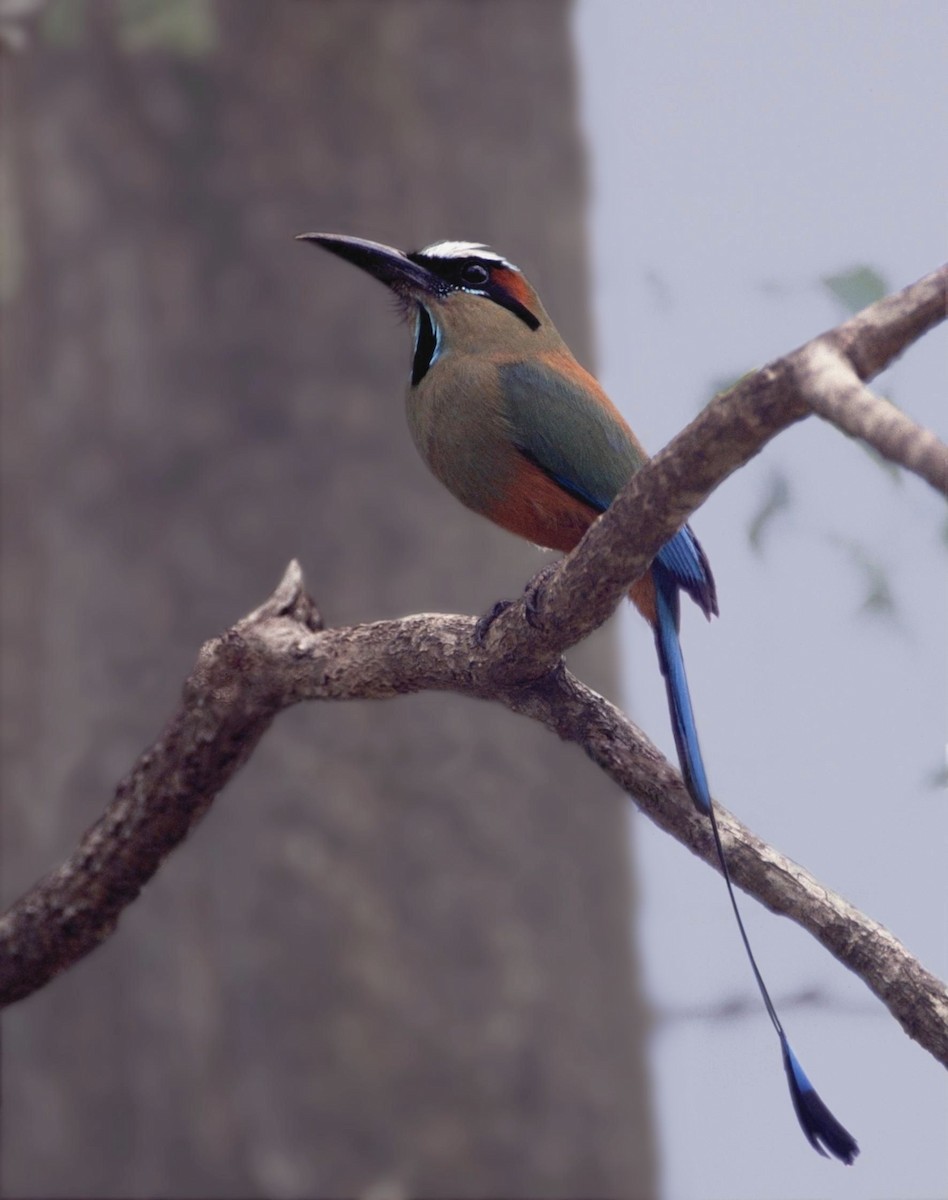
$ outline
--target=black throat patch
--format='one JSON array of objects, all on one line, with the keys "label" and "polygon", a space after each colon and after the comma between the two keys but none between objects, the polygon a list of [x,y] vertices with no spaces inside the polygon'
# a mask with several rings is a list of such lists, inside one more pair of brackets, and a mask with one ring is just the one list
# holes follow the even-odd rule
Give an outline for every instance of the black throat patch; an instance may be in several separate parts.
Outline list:
[{"label": "black throat patch", "polygon": [[412,366],[411,379],[412,386],[417,386],[427,373],[434,359],[437,349],[437,338],[433,322],[427,310],[424,305],[418,304],[418,325]]}]

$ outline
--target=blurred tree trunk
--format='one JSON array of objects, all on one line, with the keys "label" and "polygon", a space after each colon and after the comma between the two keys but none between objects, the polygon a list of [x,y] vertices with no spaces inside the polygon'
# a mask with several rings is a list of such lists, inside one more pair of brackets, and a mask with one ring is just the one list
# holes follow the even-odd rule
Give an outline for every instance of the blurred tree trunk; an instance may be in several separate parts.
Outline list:
[{"label": "blurred tree trunk", "polygon": [[[5,150],[18,224],[3,347],[4,894],[8,902],[67,853],[142,746],[156,734],[200,643],[264,598],[291,555],[300,556],[325,617],[334,624],[424,610],[479,611],[517,590],[542,560],[462,509],[429,478],[410,445],[401,408],[409,342],[377,284],[291,238],[310,228],[346,231],[412,246],[447,236],[489,240],[529,271],[566,336],[586,359],[584,176],[565,3],[378,2],[192,4],[212,45],[133,49],[132,6],[74,5],[48,16],[55,32],[4,70]],[[645,1020],[633,966],[624,800],[579,755],[505,712],[452,697],[424,696],[388,704],[312,707],[282,717],[242,776],[125,918],[115,938],[75,969],[4,1018],[4,1192],[19,1195],[266,1195],[647,1196],[654,1191],[654,1150],[645,1071]],[[602,636],[576,656],[582,675],[609,690],[614,646]]]}]

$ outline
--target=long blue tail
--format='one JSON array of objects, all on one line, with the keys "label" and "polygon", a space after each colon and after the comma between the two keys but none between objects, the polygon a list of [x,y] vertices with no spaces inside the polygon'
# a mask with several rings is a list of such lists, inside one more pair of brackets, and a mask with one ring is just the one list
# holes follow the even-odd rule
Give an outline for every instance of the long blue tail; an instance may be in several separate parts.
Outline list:
[{"label": "long blue tail", "polygon": [[[860,1151],[856,1141],[833,1115],[816,1092],[792,1050],[757,964],[739,910],[720,836],[702,759],[679,639],[679,596],[682,585],[693,591],[683,579],[678,559],[684,547],[675,544],[686,531],[700,556],[700,548],[688,529],[669,544],[670,552],[656,559],[652,568],[656,591],[657,619],[655,637],[661,668],[665,678],[673,731],[683,778],[697,810],[709,818],[718,858],[743,943],[767,1012],[780,1041],[783,1062],[795,1111],[804,1133],[813,1148],[826,1157],[828,1152],[850,1165]],[[710,598],[713,607],[713,584]]]}]

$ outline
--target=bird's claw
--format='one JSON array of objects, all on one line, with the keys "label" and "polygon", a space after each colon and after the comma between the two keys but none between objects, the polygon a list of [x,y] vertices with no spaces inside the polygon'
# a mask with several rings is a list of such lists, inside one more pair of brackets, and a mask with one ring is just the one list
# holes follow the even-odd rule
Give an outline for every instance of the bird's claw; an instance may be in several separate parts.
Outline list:
[{"label": "bird's claw", "polygon": [[530,579],[524,590],[524,602],[525,618],[530,627],[540,630],[543,626],[539,611],[540,601],[549,579],[558,566],[557,561],[545,565]]},{"label": "bird's claw", "polygon": [[[541,629],[543,624],[539,612],[540,600],[549,578],[558,565],[555,561],[545,565],[528,582],[523,592],[524,615],[527,622],[533,629]],[[479,618],[475,626],[474,639],[478,646],[483,645],[490,629],[498,617],[517,602],[510,600],[502,600],[495,603],[490,610]]]},{"label": "bird's claw", "polygon": [[479,646],[483,645],[491,627],[498,617],[511,606],[514,602],[510,600],[500,600],[494,604],[490,610],[479,618],[475,626],[474,637],[475,643]]}]

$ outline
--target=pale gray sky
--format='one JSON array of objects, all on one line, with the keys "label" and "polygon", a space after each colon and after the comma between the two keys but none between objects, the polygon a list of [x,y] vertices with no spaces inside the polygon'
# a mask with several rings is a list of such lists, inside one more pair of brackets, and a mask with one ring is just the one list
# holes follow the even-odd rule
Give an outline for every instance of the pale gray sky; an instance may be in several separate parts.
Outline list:
[{"label": "pale gray sky", "polygon": [[[643,4],[622,0],[580,0],[576,13],[593,193],[591,239],[599,376],[647,445],[655,451],[695,414],[714,380],[726,379],[792,348],[842,318],[819,278],[866,262],[899,288],[945,260],[948,186],[948,4],[931,2]],[[896,486],[853,444],[814,419],[785,435],[714,495],[694,519],[717,576],[723,617],[708,627],[696,610],[685,617],[682,638],[714,793],[754,829],[893,931],[936,974],[948,975],[948,907],[945,902],[948,804],[928,779],[945,762],[948,629],[943,506],[927,486],[910,478]],[[912,1043],[862,985],[806,935],[745,899],[750,934],[798,1054],[829,1105],[860,1141],[863,1153],[851,1169],[822,1159],[809,1149],[792,1113],[773,1033],[762,1012],[727,1023],[675,1020],[656,1034],[652,1059],[667,1200],[784,1200],[814,1197],[934,1200],[948,1196],[948,1090],[943,1069]],[[719,878],[641,819],[635,819],[635,853],[644,894],[641,929],[651,997],[658,1006],[683,1009],[756,994]],[[947,434],[945,329],[916,347],[875,385],[923,422]],[[626,707],[667,753],[674,753],[650,632],[628,615]],[[889,572],[898,611],[893,622],[859,614],[863,579],[836,539],[861,547]],[[759,558],[748,548],[747,527],[775,470],[788,476],[794,499]],[[830,1001],[818,1011],[781,1005],[781,998],[814,986]]]}]

